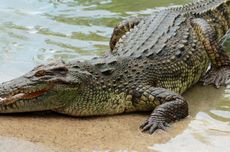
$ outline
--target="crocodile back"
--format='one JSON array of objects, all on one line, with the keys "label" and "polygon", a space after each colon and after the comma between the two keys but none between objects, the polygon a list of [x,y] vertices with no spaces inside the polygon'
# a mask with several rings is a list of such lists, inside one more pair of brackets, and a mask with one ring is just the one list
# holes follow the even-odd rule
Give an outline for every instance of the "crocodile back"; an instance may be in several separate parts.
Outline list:
[{"label": "crocodile back", "polygon": [[186,18],[182,16],[179,12],[165,9],[167,10],[162,10],[158,12],[154,12],[150,17],[146,18],[143,20],[129,32],[124,36],[122,37],[115,47],[117,54],[118,54],[124,57],[125,56],[130,56],[135,58],[156,56],[156,55],[161,53],[162,51],[167,49],[167,43],[176,36],[177,33],[181,26],[186,20]]},{"label": "crocodile back", "polygon": [[189,39],[192,37],[193,30],[190,24],[191,18],[199,18],[201,17],[207,20],[210,24],[218,33],[219,39],[226,33],[229,28],[230,22],[230,0],[204,0],[194,3],[192,3],[182,7],[170,8],[158,11],[154,11],[150,16],[144,19],[136,26],[124,35],[115,46],[114,50],[119,56],[128,57],[132,57],[136,58],[145,57],[162,60],[162,57],[170,56],[175,54],[175,51],[182,49],[187,49],[183,47],[188,43],[191,44],[196,38]]}]

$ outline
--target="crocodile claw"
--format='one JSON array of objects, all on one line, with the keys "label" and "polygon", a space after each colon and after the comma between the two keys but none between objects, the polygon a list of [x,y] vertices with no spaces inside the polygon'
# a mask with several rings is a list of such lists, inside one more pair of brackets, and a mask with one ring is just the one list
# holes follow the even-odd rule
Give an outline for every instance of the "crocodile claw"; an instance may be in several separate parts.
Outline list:
[{"label": "crocodile claw", "polygon": [[152,134],[158,129],[165,131],[166,131],[169,126],[170,125],[166,122],[162,120],[158,120],[150,117],[150,118],[141,125],[140,128],[142,132],[149,132],[147,133]]},{"label": "crocodile claw", "polygon": [[221,86],[225,86],[228,82],[230,78],[230,67],[222,67],[219,69],[211,69],[204,78],[204,85],[208,85],[213,84],[217,87],[215,88],[219,88]]}]

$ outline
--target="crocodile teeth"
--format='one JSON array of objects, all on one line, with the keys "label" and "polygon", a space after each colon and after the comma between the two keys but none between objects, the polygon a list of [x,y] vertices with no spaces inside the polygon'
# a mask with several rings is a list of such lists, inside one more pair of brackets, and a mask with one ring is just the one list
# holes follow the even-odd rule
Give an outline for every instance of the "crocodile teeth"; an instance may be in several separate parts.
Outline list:
[{"label": "crocodile teeth", "polygon": [[1,98],[0,96],[0,102],[4,101],[6,98]]},{"label": "crocodile teeth", "polygon": [[15,95],[11,98],[14,99],[15,99],[23,97],[25,94],[24,93],[20,93]]},{"label": "crocodile teeth", "polygon": [[124,35],[123,34],[122,39],[125,39],[126,37],[126,35]]},{"label": "crocodile teeth", "polygon": [[0,104],[7,105],[11,104],[18,100],[24,100],[28,99],[32,100],[44,94],[49,91],[49,89],[53,87],[51,84],[49,87],[41,87],[34,89],[36,88],[32,88],[28,89],[30,88],[19,89],[14,91],[10,93],[5,97],[6,96],[0,97]]},{"label": "crocodile teeth", "polygon": [[119,43],[122,43],[123,41],[123,39],[119,39]]}]

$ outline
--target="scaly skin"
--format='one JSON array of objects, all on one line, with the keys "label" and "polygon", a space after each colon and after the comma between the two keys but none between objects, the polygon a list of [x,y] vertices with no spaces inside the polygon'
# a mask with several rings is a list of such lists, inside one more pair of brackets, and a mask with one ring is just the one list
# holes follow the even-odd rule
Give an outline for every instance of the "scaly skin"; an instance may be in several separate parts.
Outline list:
[{"label": "scaly skin", "polygon": [[[127,112],[140,111],[148,111],[153,110],[151,115],[141,126],[142,131],[147,131],[152,134],[156,129],[165,129],[171,122],[185,118],[188,114],[188,105],[184,98],[180,95],[189,88],[203,78],[204,84],[214,84],[218,87],[226,83],[230,76],[230,61],[219,42],[230,27],[230,0],[210,0],[200,2],[177,8],[171,8],[155,12],[151,15],[142,19],[125,21],[116,26],[112,35],[110,43],[111,50],[111,54],[106,56],[83,62],[75,61],[64,63],[63,61],[39,66],[23,76],[13,80],[0,84],[0,113],[28,112],[35,111],[51,110],[69,115],[76,116],[109,115]],[[206,73],[209,64],[211,64],[211,69]]]}]

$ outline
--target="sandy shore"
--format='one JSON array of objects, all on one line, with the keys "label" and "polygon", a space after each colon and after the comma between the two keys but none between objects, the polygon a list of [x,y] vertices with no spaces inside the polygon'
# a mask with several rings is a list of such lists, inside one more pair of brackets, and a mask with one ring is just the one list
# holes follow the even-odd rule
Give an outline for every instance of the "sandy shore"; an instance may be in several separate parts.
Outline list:
[{"label": "sandy shore", "polygon": [[[121,150],[136,151],[152,151],[147,147],[154,145],[154,144],[165,143],[176,136],[182,133],[187,127],[190,122],[199,111],[206,111],[215,106],[222,97],[224,89],[215,89],[212,87],[206,87],[196,86],[188,91],[185,95],[189,102],[190,112],[190,116],[182,121],[174,123],[168,130],[168,132],[158,131],[153,135],[144,134],[140,132],[138,128],[142,121],[144,121],[148,116],[148,114],[138,113],[103,117],[81,118],[76,118],[53,113],[32,113],[24,114],[2,115],[0,117],[0,135],[5,138],[0,139],[3,143],[0,148],[6,149],[4,151],[17,147],[28,151],[28,146],[39,152],[49,151],[60,152],[91,151],[95,150],[98,151],[117,151]],[[12,140],[11,137],[15,137]]]}]

